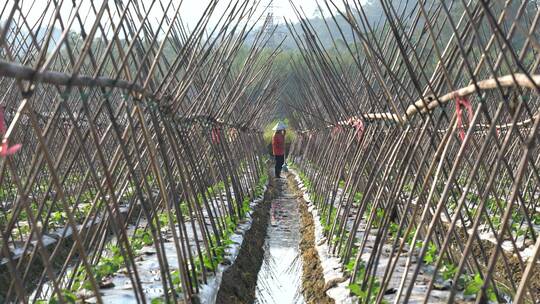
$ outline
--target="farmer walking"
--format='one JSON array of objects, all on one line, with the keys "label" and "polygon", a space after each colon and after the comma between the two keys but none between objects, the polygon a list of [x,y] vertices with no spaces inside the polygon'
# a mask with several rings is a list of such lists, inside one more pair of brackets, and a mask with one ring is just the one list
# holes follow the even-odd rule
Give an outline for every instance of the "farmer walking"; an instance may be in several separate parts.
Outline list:
[{"label": "farmer walking", "polygon": [[281,178],[280,174],[284,163],[285,153],[285,133],[286,125],[280,121],[276,125],[273,129],[275,133],[272,139],[272,146],[273,154],[275,158],[275,174],[276,178]]}]

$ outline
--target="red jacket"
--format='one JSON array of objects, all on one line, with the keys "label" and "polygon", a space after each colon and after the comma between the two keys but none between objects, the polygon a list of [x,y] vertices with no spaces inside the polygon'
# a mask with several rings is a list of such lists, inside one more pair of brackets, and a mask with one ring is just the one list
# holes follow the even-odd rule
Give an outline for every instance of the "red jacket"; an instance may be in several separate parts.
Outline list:
[{"label": "red jacket", "polygon": [[280,156],[285,154],[285,136],[282,134],[279,133],[274,135],[272,139],[272,143],[273,155],[276,156]]}]

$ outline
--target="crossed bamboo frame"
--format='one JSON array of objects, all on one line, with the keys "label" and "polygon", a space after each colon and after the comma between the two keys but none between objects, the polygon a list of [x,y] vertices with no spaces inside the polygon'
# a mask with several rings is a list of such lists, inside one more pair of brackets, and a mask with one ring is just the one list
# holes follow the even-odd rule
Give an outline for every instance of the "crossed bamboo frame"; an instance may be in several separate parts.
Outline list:
[{"label": "crossed bamboo frame", "polygon": [[[18,153],[0,160],[1,209],[0,218],[1,285],[0,298],[2,302],[33,303],[54,298],[61,303],[70,302],[69,294],[83,287],[101,303],[103,277],[97,273],[107,259],[121,258],[135,300],[141,303],[149,302],[137,260],[141,256],[136,244],[142,235],[150,236],[146,246],[153,248],[165,302],[191,301],[217,266],[219,253],[232,228],[246,216],[245,206],[256,194],[256,189],[265,173],[261,128],[271,119],[280,81],[270,67],[279,50],[269,50],[265,47],[269,38],[265,29],[254,31],[262,15],[258,1],[233,1],[220,8],[217,1],[211,0],[194,28],[188,29],[182,19],[182,1],[65,1],[59,0],[22,2],[9,0],[0,6],[0,102],[4,109],[8,129],[3,138],[24,145]],[[173,242],[175,259],[165,249],[164,242]],[[244,43],[249,33],[255,38],[247,48]],[[29,11],[43,9],[37,17]]]},{"label": "crossed bamboo frame", "polygon": [[[346,265],[354,261],[349,283],[358,284],[367,303],[387,301],[404,304],[414,298],[427,303],[434,300],[434,289],[440,286],[445,268],[456,267],[440,301],[450,303],[465,293],[458,281],[478,275],[481,289],[470,300],[481,304],[494,295],[499,302],[508,297],[516,303],[537,303],[540,299],[535,273],[539,270],[540,242],[537,237],[538,205],[538,150],[536,142],[540,120],[538,113],[539,80],[538,75],[538,4],[534,1],[375,1],[382,11],[378,20],[368,16],[360,1],[321,1],[321,12],[338,11],[334,16],[327,14],[323,22],[338,29],[333,38],[348,42],[342,46],[324,47],[312,22],[298,6],[295,11],[302,21],[299,26],[286,22],[302,54],[301,59],[293,63],[296,89],[286,98],[299,134],[290,156],[308,180],[312,197],[326,224],[330,250]],[[465,97],[473,109],[470,121],[454,101]],[[429,269],[427,288],[417,290]],[[364,128],[354,127],[351,122],[361,119]],[[529,258],[523,257],[523,247],[529,247]],[[459,135],[461,129],[467,130],[463,140]]]}]

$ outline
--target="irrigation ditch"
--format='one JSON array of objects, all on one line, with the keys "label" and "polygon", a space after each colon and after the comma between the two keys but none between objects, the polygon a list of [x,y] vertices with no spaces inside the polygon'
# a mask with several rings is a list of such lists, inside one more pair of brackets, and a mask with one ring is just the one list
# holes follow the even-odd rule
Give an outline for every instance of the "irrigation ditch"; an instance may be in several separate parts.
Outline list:
[{"label": "irrigation ditch", "polygon": [[263,202],[257,208],[253,214],[253,221],[250,229],[246,233],[237,258],[231,267],[224,272],[216,303],[336,303],[326,292],[332,283],[325,281],[315,242],[315,230],[312,214],[308,211],[308,207],[298,186],[293,174],[289,173],[286,178],[271,180]]},{"label": "irrigation ditch", "polygon": [[300,216],[301,234],[300,249],[302,261],[302,288],[307,303],[319,303],[324,304],[335,303],[335,299],[329,297],[326,293],[327,290],[334,287],[333,285],[345,280],[325,281],[324,273],[316,246],[315,235],[315,224],[312,213],[309,212],[307,203],[304,199],[304,193],[300,189],[294,174],[288,174],[288,182],[289,186],[295,194],[297,199]]}]

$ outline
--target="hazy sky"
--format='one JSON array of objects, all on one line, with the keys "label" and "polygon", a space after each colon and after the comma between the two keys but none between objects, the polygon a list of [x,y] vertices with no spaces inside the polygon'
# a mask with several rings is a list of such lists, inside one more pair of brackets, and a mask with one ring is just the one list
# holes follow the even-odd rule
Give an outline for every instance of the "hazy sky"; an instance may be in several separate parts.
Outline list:
[{"label": "hazy sky", "polygon": [[[181,16],[184,16],[184,22],[192,26],[194,26],[206,7],[210,2],[210,0],[184,0],[181,11]],[[298,20],[288,0],[273,0],[273,13],[279,23],[283,23],[283,18],[294,20]],[[317,8],[316,0],[294,0],[294,2],[297,7],[301,7],[308,16],[313,16]],[[259,9],[261,12],[267,7],[271,0],[262,0]],[[223,10],[229,0],[222,0],[218,6],[218,8],[222,7],[221,10]],[[195,18],[190,18],[193,16],[198,16]]]},{"label": "hazy sky", "polygon": [[[90,2],[99,9],[104,0],[77,0],[73,1],[69,0],[64,0],[61,11],[62,19],[66,22],[69,18],[70,14],[74,9],[73,2],[80,6],[81,16],[85,16],[85,27],[89,27],[95,19],[94,13],[85,14],[85,12],[91,12]],[[205,9],[211,0],[183,0],[180,10],[180,15],[185,23],[192,28],[197,22]],[[47,6],[47,0],[20,0],[19,4],[22,8],[23,12],[28,13],[28,21],[31,23],[39,18],[45,11],[49,21],[54,11],[54,7]],[[290,5],[289,0],[273,0],[274,14],[280,22],[285,18],[293,20],[297,19]],[[302,8],[309,17],[313,16],[316,11],[317,5],[315,0],[294,0],[295,5]],[[157,0],[151,15],[156,19],[160,19],[163,14],[162,8],[158,5],[159,1]],[[230,0],[220,0],[218,6],[218,12],[222,12]],[[261,0],[260,11],[270,3],[270,0]],[[150,6],[151,0],[138,0],[137,2],[146,6]],[[177,7],[181,0],[173,0],[173,4]],[[110,6],[114,6],[114,0],[107,0]],[[161,0],[164,6],[168,3],[166,0]],[[14,0],[8,0],[8,8],[10,3],[14,3]],[[172,16],[174,11],[172,8],[169,15]],[[221,14],[215,13],[215,19]],[[124,0],[123,3],[128,3],[128,1]],[[113,17],[118,19],[118,16]]]},{"label": "hazy sky", "polygon": [[[289,0],[273,0],[274,14],[277,17],[281,19],[285,18],[290,19],[297,19],[290,5]],[[199,15],[202,13],[203,9],[211,0],[184,0],[183,6],[186,14],[191,15]],[[294,0],[295,5],[303,8],[306,13],[311,16],[316,11],[317,5],[315,0]],[[264,0],[260,3],[262,3],[261,8],[267,6],[270,1]],[[226,0],[221,2],[226,4]]]}]

